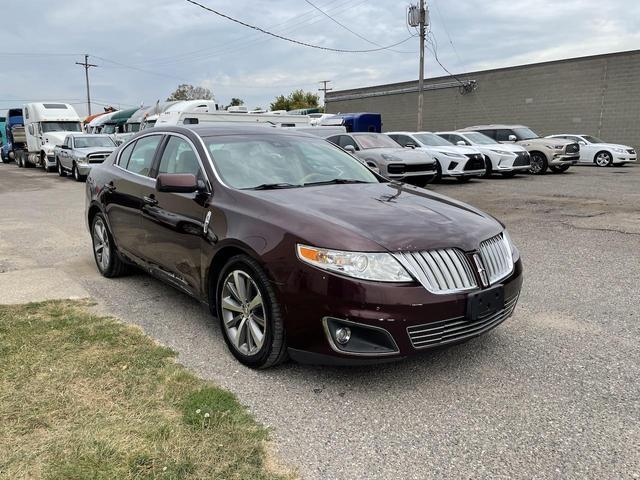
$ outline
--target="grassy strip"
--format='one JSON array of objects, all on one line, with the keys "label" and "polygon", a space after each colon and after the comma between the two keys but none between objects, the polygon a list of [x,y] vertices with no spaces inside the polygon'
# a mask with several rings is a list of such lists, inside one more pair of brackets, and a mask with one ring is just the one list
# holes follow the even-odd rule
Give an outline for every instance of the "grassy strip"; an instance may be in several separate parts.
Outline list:
[{"label": "grassy strip", "polygon": [[171,349],[159,346],[137,329],[108,318],[91,315],[83,302],[56,301],[18,306],[0,306],[0,478],[85,479],[278,479],[291,477],[267,469],[265,446],[268,432],[256,423],[233,395],[196,377],[174,361],[175,354]]}]

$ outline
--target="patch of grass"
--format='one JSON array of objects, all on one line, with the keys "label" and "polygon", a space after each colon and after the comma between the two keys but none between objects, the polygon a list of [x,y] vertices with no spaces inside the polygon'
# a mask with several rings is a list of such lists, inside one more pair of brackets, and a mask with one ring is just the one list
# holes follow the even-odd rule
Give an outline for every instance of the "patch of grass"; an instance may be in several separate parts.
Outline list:
[{"label": "patch of grass", "polygon": [[257,480],[293,478],[290,473],[277,471],[266,451],[268,435],[230,393],[199,379],[175,362],[175,352],[156,344],[139,330],[110,318],[95,316],[88,312],[86,302],[53,301],[19,306],[0,306],[0,479],[40,478],[50,480],[101,479],[248,479]]}]

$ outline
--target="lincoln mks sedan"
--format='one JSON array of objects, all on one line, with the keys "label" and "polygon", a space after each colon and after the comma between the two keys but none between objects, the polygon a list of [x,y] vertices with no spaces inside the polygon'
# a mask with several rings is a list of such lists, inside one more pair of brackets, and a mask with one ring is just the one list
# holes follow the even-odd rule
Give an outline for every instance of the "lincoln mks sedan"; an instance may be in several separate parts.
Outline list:
[{"label": "lincoln mks sedan", "polygon": [[513,314],[522,284],[522,266],[519,254],[504,226],[496,219],[468,205],[418,187],[385,178],[330,142],[287,128],[192,125],[144,130],[119,147],[104,163],[92,168],[86,183],[86,214],[97,268],[104,277],[120,276],[133,266],[146,271],[208,305],[219,322],[222,335],[232,354],[243,364],[256,368],[271,367],[290,357],[296,361],[329,364],[357,364],[396,360],[433,348],[463,342],[491,330]]}]

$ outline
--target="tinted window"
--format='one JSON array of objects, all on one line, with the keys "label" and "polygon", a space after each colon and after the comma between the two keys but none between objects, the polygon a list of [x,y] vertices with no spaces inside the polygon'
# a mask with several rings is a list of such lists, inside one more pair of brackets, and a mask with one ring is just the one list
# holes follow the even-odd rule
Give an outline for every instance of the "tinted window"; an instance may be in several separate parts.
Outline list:
[{"label": "tinted window", "polygon": [[46,103],[48,104],[43,104],[43,107],[46,109],[65,109],[69,108],[65,105],[67,104],[50,104]]},{"label": "tinted window", "polygon": [[406,135],[392,135],[394,136],[390,136],[390,137],[402,146],[405,147],[409,144],[414,144],[414,146],[416,142],[410,137]]},{"label": "tinted window", "polygon": [[424,145],[429,146],[451,146],[451,143],[439,136],[432,133],[417,133],[413,135]]},{"label": "tinted window", "polygon": [[495,140],[496,140],[496,130],[492,129],[489,129],[485,130],[478,130],[478,132],[483,134]]},{"label": "tinted window", "polygon": [[122,167],[122,168],[126,168],[130,156],[134,146],[136,142],[132,142],[132,143],[128,145],[123,149],[122,150],[119,158],[118,165]]},{"label": "tinted window", "polygon": [[129,159],[125,168],[129,171],[140,175],[149,176],[151,169],[155,152],[161,139],[159,134],[139,139],[135,144],[131,153]]},{"label": "tinted window", "polygon": [[363,133],[359,133],[354,135],[356,140],[362,149],[381,148],[397,148],[397,143],[386,135],[378,133],[373,133],[369,134]]},{"label": "tinted window", "polygon": [[509,141],[509,136],[511,135],[515,135],[513,131],[509,129],[501,129],[496,131],[496,140],[500,142],[501,141]]},{"label": "tinted window", "polygon": [[344,148],[348,145],[354,146],[353,147],[358,151],[358,147],[354,140],[349,136],[347,135],[341,135],[339,138],[339,145]]},{"label": "tinted window", "polygon": [[160,161],[159,169],[158,173],[190,173],[196,176],[200,176],[200,167],[196,153],[186,140],[176,136],[171,136],[166,145]]}]

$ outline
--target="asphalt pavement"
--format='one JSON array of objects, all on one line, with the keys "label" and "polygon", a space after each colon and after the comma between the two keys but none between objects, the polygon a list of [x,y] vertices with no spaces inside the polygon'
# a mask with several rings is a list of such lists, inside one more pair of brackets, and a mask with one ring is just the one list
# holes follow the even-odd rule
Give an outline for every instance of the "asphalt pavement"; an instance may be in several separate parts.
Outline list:
[{"label": "asphalt pavement", "polygon": [[446,182],[428,187],[479,207],[505,222],[524,260],[525,284],[514,316],[489,334],[452,348],[430,352],[402,362],[366,368],[333,368],[292,364],[265,371],[253,371],[238,364],[226,349],[216,322],[198,302],[142,273],[110,281],[99,276],[93,262],[89,236],[84,224],[84,185],[33,169],[19,169],[13,164],[0,164],[0,303],[90,295],[100,310],[142,327],[146,333],[179,352],[179,361],[202,376],[234,392],[261,422],[272,428],[275,455],[307,479],[547,478],[580,479],[640,478],[640,167],[572,167],[566,174],[474,180],[468,184]]}]

